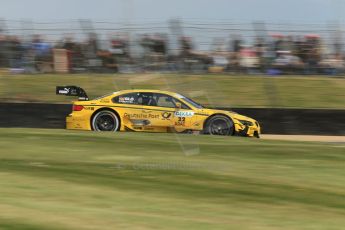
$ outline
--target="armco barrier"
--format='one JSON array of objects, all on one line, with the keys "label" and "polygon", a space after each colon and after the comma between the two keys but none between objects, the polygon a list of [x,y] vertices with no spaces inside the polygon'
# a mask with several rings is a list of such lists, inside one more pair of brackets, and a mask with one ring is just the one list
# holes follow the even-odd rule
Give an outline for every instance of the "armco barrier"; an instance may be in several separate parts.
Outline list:
[{"label": "armco barrier", "polygon": [[[307,109],[284,109],[262,108],[234,108],[233,111],[252,117],[259,121],[262,128],[263,133],[272,134],[295,134],[318,135],[345,135],[345,110]],[[46,128],[65,128],[65,118],[71,111],[71,105],[65,104],[50,104],[28,103],[0,103],[0,127],[23,127]],[[224,109],[228,110],[228,108],[219,108]]]},{"label": "armco barrier", "polygon": [[43,128],[65,128],[65,118],[71,111],[72,105],[62,104],[52,104],[30,103],[0,103],[0,127],[20,127]]}]

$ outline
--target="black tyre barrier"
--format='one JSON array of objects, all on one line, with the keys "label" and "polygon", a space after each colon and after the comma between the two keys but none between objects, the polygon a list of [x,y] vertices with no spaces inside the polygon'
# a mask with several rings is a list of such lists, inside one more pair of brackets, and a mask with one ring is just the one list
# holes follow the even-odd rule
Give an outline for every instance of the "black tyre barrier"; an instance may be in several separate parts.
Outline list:
[{"label": "black tyre barrier", "polygon": [[325,109],[300,109],[266,108],[238,108],[232,110],[234,111],[253,118],[259,122],[262,128],[262,133],[271,134],[284,134],[307,135],[345,135],[345,110]]},{"label": "black tyre barrier", "polygon": [[72,105],[64,104],[54,104],[32,103],[0,103],[0,127],[14,127],[37,128],[65,128],[65,117],[70,113],[72,109]]},{"label": "black tyre barrier", "polygon": [[[321,135],[345,135],[345,110],[325,109],[295,109],[261,108],[233,108],[232,110],[239,113],[256,119],[260,124],[262,128],[262,132],[268,134],[288,134]],[[0,127],[19,127],[42,128],[65,128],[65,118],[71,111],[73,107],[69,104],[54,104],[32,103],[0,103]],[[217,108],[219,109],[230,110],[229,108]]]}]

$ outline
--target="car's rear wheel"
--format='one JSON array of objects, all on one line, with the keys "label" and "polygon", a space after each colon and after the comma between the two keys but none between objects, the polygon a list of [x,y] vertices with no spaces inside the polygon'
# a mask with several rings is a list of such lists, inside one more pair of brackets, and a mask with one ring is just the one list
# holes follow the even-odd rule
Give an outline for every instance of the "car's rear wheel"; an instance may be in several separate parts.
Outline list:
[{"label": "car's rear wheel", "polygon": [[114,132],[119,130],[120,124],[119,120],[117,116],[114,112],[108,110],[105,110],[97,112],[94,116],[93,116],[91,124],[94,131],[110,131]]},{"label": "car's rear wheel", "polygon": [[224,136],[229,135],[233,135],[234,131],[234,125],[233,121],[229,118],[225,116],[221,115],[216,115],[208,119],[205,125],[203,133],[205,134],[216,135],[222,135]]}]

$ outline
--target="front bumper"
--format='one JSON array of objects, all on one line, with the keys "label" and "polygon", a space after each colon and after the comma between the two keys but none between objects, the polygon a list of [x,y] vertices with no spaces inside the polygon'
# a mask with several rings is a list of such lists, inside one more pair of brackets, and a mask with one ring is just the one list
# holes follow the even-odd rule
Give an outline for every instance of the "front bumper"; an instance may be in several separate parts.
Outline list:
[{"label": "front bumper", "polygon": [[255,137],[259,138],[261,133],[261,131],[260,126],[252,125],[254,126],[248,126],[241,124],[235,124],[235,131],[234,135],[237,136],[251,137]]}]

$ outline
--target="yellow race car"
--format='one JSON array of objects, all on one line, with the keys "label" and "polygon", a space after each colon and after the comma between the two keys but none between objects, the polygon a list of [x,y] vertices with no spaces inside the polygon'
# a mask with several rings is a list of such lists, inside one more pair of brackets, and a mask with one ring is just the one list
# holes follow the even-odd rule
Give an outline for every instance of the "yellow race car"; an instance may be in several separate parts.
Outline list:
[{"label": "yellow race car", "polygon": [[56,94],[79,97],[79,101],[73,102],[73,112],[66,117],[66,129],[104,131],[109,131],[113,132],[118,131],[155,132],[167,132],[190,133],[198,132],[202,134],[221,135],[233,135],[255,137],[260,137],[260,127],[257,121],[251,118],[229,111],[204,108],[203,106],[189,98],[179,94],[171,92],[158,90],[123,90],[108,94],[89,101],[87,94],[82,88],[75,86],[56,86]]}]

